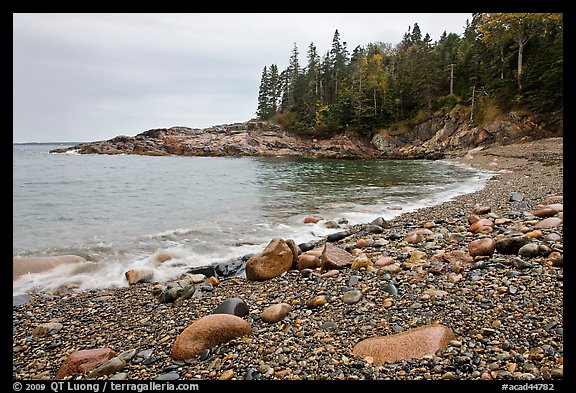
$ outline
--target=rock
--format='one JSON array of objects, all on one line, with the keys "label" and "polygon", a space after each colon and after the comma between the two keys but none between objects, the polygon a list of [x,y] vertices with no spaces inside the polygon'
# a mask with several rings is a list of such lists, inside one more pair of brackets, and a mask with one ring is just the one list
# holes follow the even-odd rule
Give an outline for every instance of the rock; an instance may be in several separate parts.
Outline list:
[{"label": "rock", "polygon": [[110,348],[98,348],[94,349],[82,350],[71,353],[63,364],[61,365],[56,374],[55,379],[62,379],[68,376],[85,373],[103,364],[115,356],[117,353]]},{"label": "rock", "polygon": [[382,256],[373,264],[378,267],[382,267],[390,265],[395,263],[395,259],[389,256]]},{"label": "rock", "polygon": [[327,298],[323,295],[319,295],[312,298],[307,301],[306,306],[309,308],[317,308],[323,306],[327,303]]},{"label": "rock", "polygon": [[550,217],[542,220],[537,223],[534,227],[539,229],[546,228],[554,228],[562,224],[563,222],[564,221],[560,218],[556,217]]},{"label": "rock", "polygon": [[[375,219],[369,224],[374,225],[383,228],[387,228],[391,225],[382,217],[379,217]],[[400,208],[401,210],[401,207]]]},{"label": "rock", "polygon": [[55,323],[45,323],[37,326],[32,332],[32,336],[46,336],[56,334],[62,329],[63,325],[60,323],[53,322]]},{"label": "rock", "polygon": [[299,245],[298,243],[298,247],[302,253],[304,253],[306,252],[314,249],[314,245],[313,245],[310,243],[300,243]]},{"label": "rock", "polygon": [[324,219],[323,217],[319,216],[308,216],[304,218],[303,221],[305,224],[312,223],[316,223]]},{"label": "rock", "polygon": [[477,206],[474,210],[474,214],[479,214],[477,215],[485,214],[489,213],[491,211],[491,207],[487,206]]},{"label": "rock", "polygon": [[86,260],[82,257],[74,255],[59,255],[61,256],[39,257],[13,257],[13,280],[25,274],[38,273],[44,272],[55,268],[64,265],[86,262]]},{"label": "rock", "polygon": [[432,324],[408,330],[398,334],[369,338],[361,341],[354,346],[352,352],[356,356],[364,357],[371,356],[376,364],[381,364],[387,361],[395,362],[397,361],[421,358],[425,356],[431,356],[435,355],[437,351],[443,350],[448,346],[449,342],[455,339],[455,335],[451,329],[444,325],[438,324]]},{"label": "rock", "polygon": [[161,374],[157,376],[154,380],[162,380],[164,381],[177,380],[180,378],[179,374],[173,371],[170,372]]},{"label": "rock", "polygon": [[349,235],[347,232],[337,232],[332,234],[331,234],[326,237],[326,241],[329,242],[336,242],[345,238]]},{"label": "rock", "polygon": [[119,357],[114,357],[90,372],[88,376],[90,378],[97,378],[102,376],[111,374],[122,370],[126,365],[125,361]]},{"label": "rock", "polygon": [[531,242],[529,237],[523,236],[513,236],[501,239],[496,242],[496,249],[499,253],[509,255],[516,255],[521,247]]},{"label": "rock", "polygon": [[510,202],[519,202],[523,200],[524,198],[524,196],[522,194],[514,192],[515,193],[512,193],[509,199]]},{"label": "rock", "polygon": [[225,300],[211,313],[216,314],[228,314],[237,316],[242,317],[249,314],[249,309],[246,303],[242,299],[237,297],[233,297]]},{"label": "rock", "polygon": [[414,244],[420,243],[425,240],[430,236],[434,234],[433,233],[430,229],[426,228],[419,228],[421,229],[414,230],[409,232],[404,238],[405,241],[409,243]]},{"label": "rock", "polygon": [[251,335],[252,331],[250,324],[246,321],[238,316],[226,314],[212,314],[199,318],[190,325],[177,337],[172,349],[172,357],[176,360],[181,360],[190,359],[200,355],[203,351],[228,341],[234,338]]},{"label": "rock", "polygon": [[282,239],[277,237],[272,239],[265,249],[260,253],[253,256],[249,259],[246,265],[246,279],[253,281],[264,281],[279,276],[292,268],[294,257],[292,250],[288,244]]},{"label": "rock", "polygon": [[354,259],[352,263],[352,269],[366,269],[370,268],[373,264],[369,257],[365,254],[361,254],[354,258]]},{"label": "rock", "polygon": [[382,267],[378,269],[377,274],[377,275],[381,276],[387,273],[393,273],[391,274],[397,273],[402,270],[401,265],[397,263],[392,263],[394,264],[387,265]]},{"label": "rock", "polygon": [[382,288],[383,290],[391,295],[395,296],[398,292],[396,287],[394,284],[390,283],[391,284],[388,284]]},{"label": "rock", "polygon": [[159,266],[163,264],[166,261],[172,259],[172,255],[170,255],[167,251],[159,250],[153,254],[151,258],[151,259],[155,265],[155,266]]},{"label": "rock", "polygon": [[347,291],[342,295],[342,301],[347,304],[352,304],[356,303],[361,300],[361,299],[363,295],[361,291],[356,289],[351,290]]},{"label": "rock", "polygon": [[354,260],[354,258],[351,254],[344,250],[336,246],[326,243],[323,250],[321,257],[321,266],[322,270],[326,270],[341,269],[348,266],[351,266]]},{"label": "rock", "polygon": [[125,272],[125,276],[129,284],[129,285],[133,285],[137,283],[147,283],[153,281],[154,274],[154,270],[149,268],[134,268]]},{"label": "rock", "polygon": [[315,269],[320,267],[321,265],[321,258],[313,253],[304,253],[298,256],[298,269],[301,271],[305,269]]},{"label": "rock", "polygon": [[265,309],[260,316],[263,321],[269,323],[276,323],[283,319],[292,309],[292,306],[286,303],[280,303],[269,306]]},{"label": "rock", "polygon": [[532,243],[528,243],[521,247],[518,251],[518,255],[524,257],[535,257],[539,255],[539,248],[538,244]]},{"label": "rock", "polygon": [[559,212],[558,211],[552,208],[548,207],[544,207],[536,211],[532,212],[533,215],[540,218],[544,218],[551,217],[557,214]]},{"label": "rock", "polygon": [[483,230],[483,227],[488,227],[492,228],[494,226],[494,222],[491,220],[486,218],[482,218],[470,225],[468,229],[469,232],[479,232]]},{"label": "rock", "polygon": [[496,248],[496,242],[493,238],[489,237],[485,237],[480,239],[474,240],[468,244],[468,250],[469,254],[473,257],[480,256],[492,256]]},{"label": "rock", "polygon": [[563,254],[559,252],[555,251],[553,251],[548,255],[547,260],[555,267],[563,267]]},{"label": "rock", "polygon": [[363,238],[356,240],[355,246],[358,248],[365,248],[369,246],[369,242],[365,239]]}]

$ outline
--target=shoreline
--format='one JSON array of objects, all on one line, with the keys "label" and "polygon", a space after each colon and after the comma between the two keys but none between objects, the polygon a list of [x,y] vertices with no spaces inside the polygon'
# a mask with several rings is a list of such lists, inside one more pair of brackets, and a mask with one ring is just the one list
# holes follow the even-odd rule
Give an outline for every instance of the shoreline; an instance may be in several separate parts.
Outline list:
[{"label": "shoreline", "polygon": [[[33,294],[30,303],[13,308],[13,379],[52,379],[71,351],[108,346],[117,352],[153,350],[148,360],[128,362],[122,369],[99,378],[115,377],[136,380],[176,376],[180,379],[430,379],[563,379],[562,267],[552,266],[544,255],[528,258],[497,253],[475,260],[486,266],[474,268],[468,265],[459,273],[418,275],[439,251],[465,250],[468,243],[481,236],[506,237],[522,231],[519,227],[532,228],[539,220],[524,216],[510,218],[510,211],[532,212],[541,204],[562,203],[563,188],[562,137],[510,146],[498,146],[454,155],[455,162],[496,172],[481,191],[459,196],[441,204],[400,214],[381,234],[363,232],[364,224],[358,225],[354,233],[333,245],[352,250],[361,237],[369,242],[362,250],[373,263],[386,254],[402,267],[400,271],[378,275],[378,270],[345,268],[333,277],[323,277],[316,273],[306,278],[296,269],[264,282],[251,282],[235,276],[201,290],[201,297],[183,300],[180,304],[162,304],[151,293],[155,284],[139,284],[126,288],[63,293],[59,295]],[[243,338],[233,339],[214,348],[206,356],[182,362],[173,360],[170,354],[176,337],[195,320],[209,314],[225,300],[232,297],[240,297],[246,302],[250,313],[243,318],[251,324],[252,334]],[[352,354],[353,345],[365,338],[391,335],[437,321],[451,328],[456,337],[446,350],[434,356],[376,365]],[[467,219],[478,205],[489,207],[493,219],[510,219],[493,232],[480,235],[454,228],[469,226]],[[279,302],[291,303],[292,310],[283,321],[275,324],[264,323],[259,316],[266,307]],[[30,334],[37,325],[56,320],[63,327],[56,335],[36,336]],[[413,229],[427,227],[434,235],[425,242],[413,244],[405,241],[405,236]],[[551,242],[534,237],[534,243],[562,245],[563,228],[559,227],[541,229],[543,237],[553,232],[561,239]],[[344,288],[360,290],[361,301],[351,304],[340,301]],[[329,299],[323,307],[311,308],[305,304],[319,294]],[[424,291],[433,289],[447,293],[437,298],[426,296]],[[544,318],[509,319],[510,314],[532,315]],[[382,289],[391,283],[398,292],[392,295]],[[522,194],[522,201],[510,202],[511,193]],[[424,252],[425,257],[412,259],[415,251]]]}]

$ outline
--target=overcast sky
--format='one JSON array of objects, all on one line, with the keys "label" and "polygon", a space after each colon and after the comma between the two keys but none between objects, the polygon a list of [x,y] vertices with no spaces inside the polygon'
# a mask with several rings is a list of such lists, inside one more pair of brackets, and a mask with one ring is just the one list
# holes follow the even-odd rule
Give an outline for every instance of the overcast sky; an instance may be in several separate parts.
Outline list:
[{"label": "overcast sky", "polygon": [[255,116],[260,78],[264,65],[277,64],[281,72],[286,68],[295,42],[298,46],[301,66],[305,66],[308,46],[313,41],[321,57],[330,49],[334,33],[337,28],[350,53],[356,46],[376,42],[396,44],[414,23],[418,23],[423,35],[429,33],[433,41],[437,41],[443,32],[463,34],[467,19],[471,21],[472,13],[429,13],[397,14],[391,13],[347,14],[325,13],[304,14],[264,13],[227,14],[223,13],[137,14],[124,13],[42,14],[22,13],[13,15],[13,142],[85,141],[106,140],[118,135],[134,135],[150,129],[177,126],[204,128],[213,125],[247,121]]}]

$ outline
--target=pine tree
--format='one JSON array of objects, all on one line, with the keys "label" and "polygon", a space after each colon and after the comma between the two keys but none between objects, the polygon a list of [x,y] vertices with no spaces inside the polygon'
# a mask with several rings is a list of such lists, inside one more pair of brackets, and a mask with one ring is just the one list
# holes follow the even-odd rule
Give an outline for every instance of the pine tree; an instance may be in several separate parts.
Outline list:
[{"label": "pine tree", "polygon": [[270,117],[270,104],[269,100],[270,92],[270,81],[268,71],[266,65],[262,72],[261,81],[259,89],[258,102],[258,106],[256,114],[260,120],[265,120]]}]

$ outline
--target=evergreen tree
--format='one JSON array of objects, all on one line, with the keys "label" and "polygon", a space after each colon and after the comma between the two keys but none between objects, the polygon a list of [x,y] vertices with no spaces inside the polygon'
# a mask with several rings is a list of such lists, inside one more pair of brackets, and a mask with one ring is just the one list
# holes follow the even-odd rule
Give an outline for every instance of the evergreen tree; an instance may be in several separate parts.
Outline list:
[{"label": "evergreen tree", "polygon": [[270,116],[270,104],[269,100],[270,90],[270,81],[266,65],[262,72],[258,98],[258,105],[256,115],[262,120],[267,120]]}]

